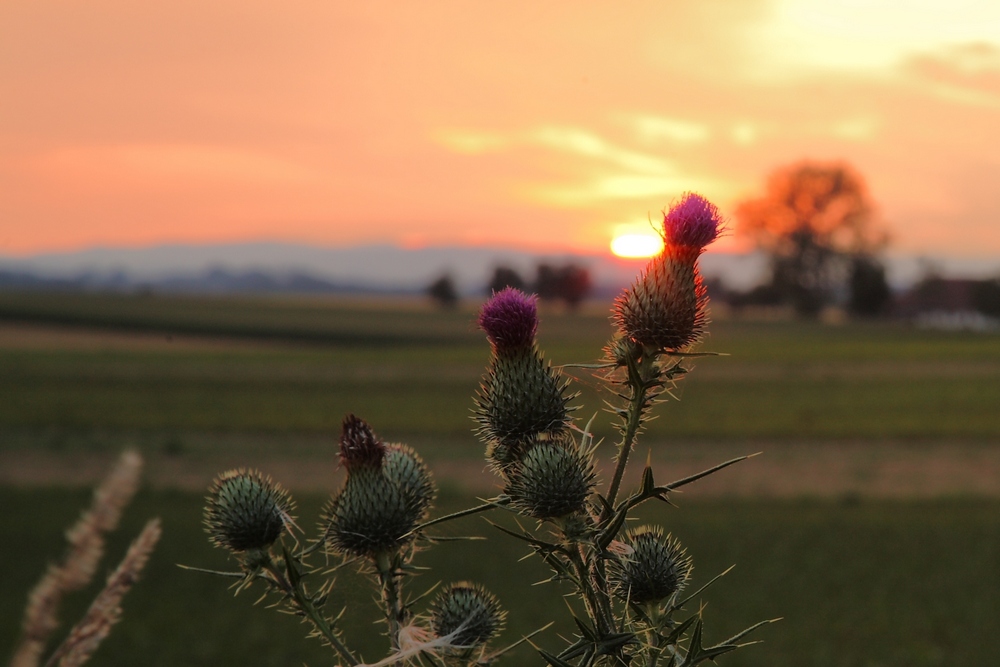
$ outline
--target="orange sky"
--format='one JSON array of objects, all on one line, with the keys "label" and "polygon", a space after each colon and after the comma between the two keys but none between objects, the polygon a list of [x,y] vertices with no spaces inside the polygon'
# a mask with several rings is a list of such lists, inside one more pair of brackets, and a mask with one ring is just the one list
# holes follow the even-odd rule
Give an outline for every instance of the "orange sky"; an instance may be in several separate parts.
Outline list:
[{"label": "orange sky", "polygon": [[472,0],[401,2],[203,0],[7,0],[0,4],[0,256],[93,246],[276,239],[340,245],[387,241],[406,244],[491,243],[547,249],[605,249],[615,229],[654,214],[684,190],[699,190],[731,212],[735,202],[759,189],[769,168],[804,158],[849,160],[866,176],[900,251],[973,256],[1000,255],[1000,2],[909,2],[790,0],[603,2],[477,2]]}]

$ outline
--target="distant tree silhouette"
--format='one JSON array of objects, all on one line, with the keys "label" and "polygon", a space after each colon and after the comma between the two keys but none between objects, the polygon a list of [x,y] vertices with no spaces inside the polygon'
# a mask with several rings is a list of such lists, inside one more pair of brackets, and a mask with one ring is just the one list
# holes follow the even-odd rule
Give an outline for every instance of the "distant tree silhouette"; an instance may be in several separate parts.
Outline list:
[{"label": "distant tree silhouette", "polygon": [[972,293],[972,299],[974,308],[985,315],[996,317],[1000,317],[1000,278],[979,281],[973,286]]},{"label": "distant tree silhouette", "polygon": [[759,247],[770,255],[772,288],[803,317],[814,317],[829,303],[838,286],[846,287],[854,259],[870,258],[886,244],[887,236],[874,222],[874,207],[862,177],[846,164],[802,162],[778,169],[769,177],[764,196],[743,202],[737,209],[738,232],[753,237]]},{"label": "distant tree silhouette", "polygon": [[557,300],[560,296],[561,288],[560,281],[561,283],[560,271],[557,267],[544,263],[540,263],[536,268],[536,276],[533,286],[540,299],[545,300]]},{"label": "distant tree silhouette", "polygon": [[512,268],[505,266],[499,266],[494,269],[493,275],[488,284],[487,289],[487,297],[508,287],[512,287],[519,290],[524,291],[526,285],[525,281],[517,271]]},{"label": "distant tree silhouette", "polygon": [[563,300],[570,309],[576,309],[591,290],[593,285],[589,271],[585,268],[572,263],[559,267],[543,263],[538,265],[534,287],[539,297],[544,300]]},{"label": "distant tree silhouette", "polygon": [[854,258],[851,264],[851,271],[849,279],[849,310],[852,315],[863,317],[875,317],[885,313],[890,302],[891,294],[886,278],[885,269],[881,263],[872,257],[866,256],[859,256]]},{"label": "distant tree silhouette", "polygon": [[449,274],[444,274],[429,285],[426,291],[427,295],[441,307],[450,309],[455,307],[458,302],[458,294],[452,278]]}]

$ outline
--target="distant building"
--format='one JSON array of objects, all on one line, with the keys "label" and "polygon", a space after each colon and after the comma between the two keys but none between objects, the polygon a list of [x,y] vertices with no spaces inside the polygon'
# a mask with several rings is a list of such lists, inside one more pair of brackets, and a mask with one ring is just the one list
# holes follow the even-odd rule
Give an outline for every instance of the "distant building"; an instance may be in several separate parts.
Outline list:
[{"label": "distant building", "polygon": [[1000,285],[997,280],[956,279],[933,276],[926,278],[915,285],[908,291],[897,297],[894,310],[898,316],[913,320],[917,325],[929,328],[953,330],[1000,330],[1000,311],[994,303],[997,299],[995,293]]}]

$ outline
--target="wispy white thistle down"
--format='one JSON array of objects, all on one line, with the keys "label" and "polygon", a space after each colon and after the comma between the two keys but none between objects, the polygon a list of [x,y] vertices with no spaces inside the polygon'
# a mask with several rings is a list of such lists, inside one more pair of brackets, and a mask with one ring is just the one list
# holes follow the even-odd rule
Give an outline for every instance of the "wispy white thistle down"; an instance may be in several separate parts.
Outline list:
[{"label": "wispy white thistle down", "polygon": [[376,663],[363,663],[356,667],[387,667],[391,665],[402,665],[424,654],[438,656],[475,647],[459,645],[457,641],[468,625],[467,621],[448,634],[440,637],[435,636],[433,632],[425,627],[415,623],[400,628],[398,639],[399,650]]}]

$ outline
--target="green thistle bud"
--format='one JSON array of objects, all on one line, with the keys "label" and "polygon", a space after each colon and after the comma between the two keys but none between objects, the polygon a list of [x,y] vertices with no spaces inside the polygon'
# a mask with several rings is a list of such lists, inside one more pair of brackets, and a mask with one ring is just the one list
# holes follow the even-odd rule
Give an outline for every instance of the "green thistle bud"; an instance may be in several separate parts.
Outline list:
[{"label": "green thistle bud", "polygon": [[507,444],[497,440],[490,440],[487,446],[486,455],[487,459],[495,471],[507,479],[511,470],[519,460],[523,453],[523,446],[519,443]]},{"label": "green thistle bud", "polygon": [[294,505],[285,491],[268,477],[256,471],[229,470],[216,478],[210,489],[204,514],[204,523],[213,543],[234,552],[242,552],[267,548],[279,538],[287,523],[291,521],[290,513]]},{"label": "green thistle bud", "polygon": [[645,526],[629,532],[621,546],[619,558],[613,562],[612,579],[616,594],[623,599],[639,604],[653,603],[668,598],[683,589],[689,578],[693,567],[691,560],[677,540],[670,536],[664,537],[661,528]]},{"label": "green thistle bud", "polygon": [[476,399],[476,420],[480,423],[479,435],[488,442],[495,440],[508,445],[516,445],[526,442],[539,433],[553,433],[563,430],[569,421],[568,401],[574,396],[565,394],[569,383],[543,359],[536,347],[497,350],[484,377]]},{"label": "green thistle bud", "polygon": [[595,475],[592,462],[578,450],[571,436],[567,434],[556,441],[539,441],[529,447],[516,466],[511,469],[509,480],[505,491],[517,507],[531,516],[541,519],[562,517],[583,510],[594,485]]},{"label": "green thistle bud", "polygon": [[632,339],[623,335],[619,331],[608,343],[604,348],[604,355],[605,359],[620,367],[626,365],[629,358],[635,359],[638,352],[638,348],[636,342]]},{"label": "green thistle bud", "polygon": [[435,494],[434,487],[425,465],[413,450],[402,445],[386,445],[384,458],[380,467],[363,466],[350,469],[343,489],[329,501],[323,513],[326,543],[335,551],[353,556],[373,556],[398,550],[415,537],[408,534],[425,519]]},{"label": "green thistle bud", "polygon": [[471,649],[485,644],[503,628],[506,613],[502,609],[496,597],[479,585],[466,582],[452,584],[439,594],[432,604],[430,613],[432,629],[437,637],[444,637],[458,631],[455,637],[450,643],[454,646]]}]

